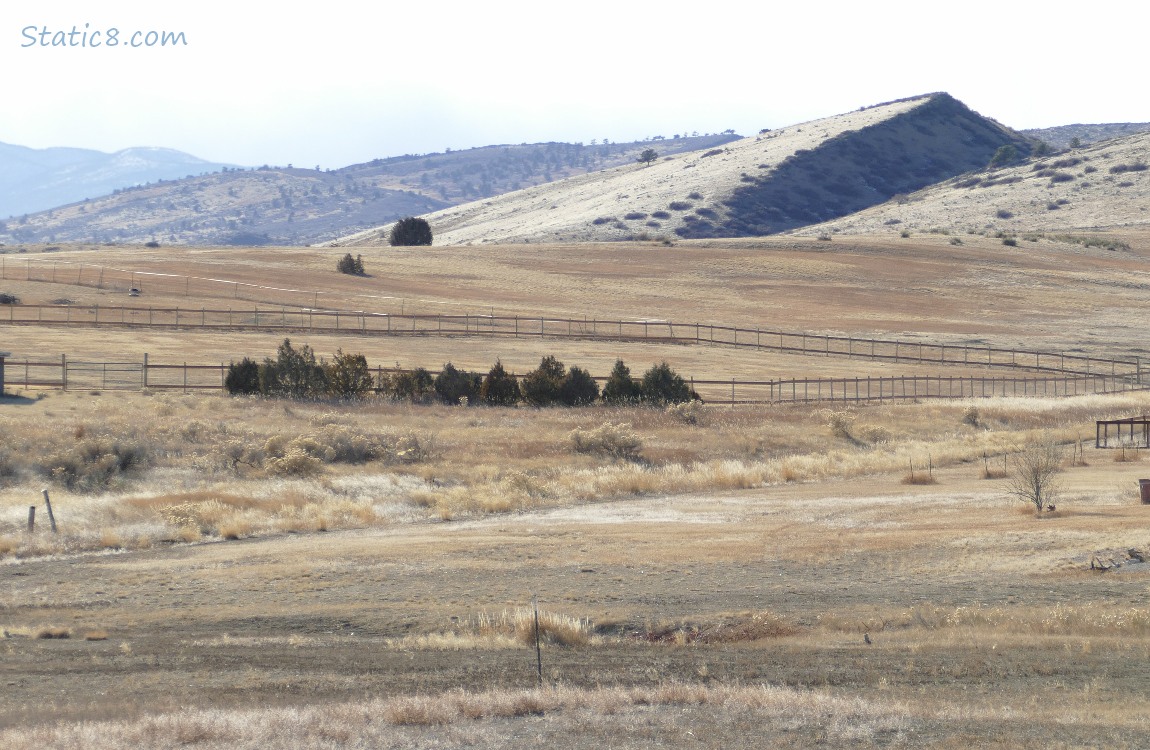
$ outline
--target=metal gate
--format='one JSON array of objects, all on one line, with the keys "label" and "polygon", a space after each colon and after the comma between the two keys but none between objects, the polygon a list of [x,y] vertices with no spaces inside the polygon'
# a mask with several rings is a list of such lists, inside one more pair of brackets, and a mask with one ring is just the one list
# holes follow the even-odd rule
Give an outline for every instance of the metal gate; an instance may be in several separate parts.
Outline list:
[{"label": "metal gate", "polygon": [[64,387],[68,390],[100,389],[105,390],[142,390],[144,386],[144,363],[90,362],[67,360]]}]

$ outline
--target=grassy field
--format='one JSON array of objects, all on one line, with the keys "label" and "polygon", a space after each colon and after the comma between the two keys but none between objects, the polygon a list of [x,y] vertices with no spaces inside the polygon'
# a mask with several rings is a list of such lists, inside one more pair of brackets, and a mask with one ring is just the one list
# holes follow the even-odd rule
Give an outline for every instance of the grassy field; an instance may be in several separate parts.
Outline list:
[{"label": "grassy field", "polygon": [[[534,747],[545,741],[564,747],[1143,747],[1149,743],[1150,612],[1145,605],[1150,535],[1136,480],[1150,475],[1138,452],[1092,449],[1094,420],[1144,412],[1146,394],[821,407],[490,409],[388,403],[304,403],[198,394],[48,391],[0,405],[0,679],[0,747]],[[1098,283],[1116,273],[1140,274],[1141,246],[1124,255],[1081,250],[1079,269],[1052,299],[1038,292],[1045,272],[1053,290],[1059,248],[1039,244],[1017,285],[1027,290],[1016,332],[970,291],[954,312],[972,315],[961,336],[1011,341],[1031,330],[1047,342],[1077,342],[1070,320],[1046,312],[1082,304],[1077,329],[1132,335],[1082,339],[1084,348],[1118,354],[1141,345],[1135,325],[1115,308],[1145,293],[1131,285]],[[649,247],[590,247],[589,257],[621,256],[621,273],[600,286],[629,285],[637,300],[659,291],[661,315],[690,314],[689,284],[691,258],[748,269],[784,256],[806,263],[856,263],[868,269],[857,286],[888,284],[903,249],[842,245],[834,243],[674,248],[627,282],[622,279]],[[33,345],[37,336],[71,353],[113,346],[175,357],[275,346],[268,336],[169,334],[58,328],[3,328],[5,351]],[[1040,514],[1007,491],[1012,451],[1049,438],[1066,445],[1056,510]],[[620,355],[640,368],[656,357],[715,371],[828,364],[814,356],[735,364],[718,348],[612,349],[558,350],[583,367]],[[473,340],[371,340],[371,356],[437,360],[458,344],[482,365],[498,353]],[[475,266],[476,302],[497,287],[518,253],[567,265],[566,249],[467,249],[493,261]],[[570,303],[557,276],[523,262],[525,305],[559,311]],[[882,300],[828,296],[827,329],[860,331]],[[329,258],[316,250],[271,254],[269,278],[318,279]],[[331,278],[330,285],[369,283],[379,291],[409,290],[435,276],[398,255],[390,281]],[[226,251],[191,252],[170,258],[116,249],[126,259],[169,269],[211,268]],[[923,304],[901,330],[944,336],[928,286],[900,286]],[[22,299],[111,292],[16,281]],[[754,301],[729,293],[709,314],[751,317]],[[816,313],[820,301],[778,281],[800,320]],[[543,686],[537,685],[532,597],[541,611]],[[60,533],[49,532],[39,491],[48,487]],[[596,289],[601,305],[624,315],[628,300]],[[978,262],[968,246],[951,263],[993,263],[991,247]],[[524,344],[512,355],[533,366],[542,353]],[[351,337],[312,346],[365,350]],[[957,277],[937,260],[934,285]],[[39,504],[35,533],[23,530],[32,504]],[[214,278],[240,273],[221,259]],[[465,250],[436,251],[460,265]],[[435,295],[454,295],[449,275]]]}]

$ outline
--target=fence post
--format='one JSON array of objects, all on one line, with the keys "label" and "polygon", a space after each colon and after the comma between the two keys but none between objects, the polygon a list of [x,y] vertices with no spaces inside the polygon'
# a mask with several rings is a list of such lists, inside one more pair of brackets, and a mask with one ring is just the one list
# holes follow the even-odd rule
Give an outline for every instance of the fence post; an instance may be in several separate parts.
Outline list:
[{"label": "fence post", "polygon": [[183,392],[187,394],[187,375],[188,371],[187,367],[187,363],[188,362],[184,361],[183,366]]},{"label": "fence post", "polygon": [[51,529],[53,533],[58,533],[57,527],[52,509],[48,490],[43,488],[42,493],[45,502]]},{"label": "fence post", "polygon": [[67,391],[68,389],[67,370],[66,359],[66,355],[61,353],[61,368],[62,390]]},{"label": "fence post", "polygon": [[148,388],[148,379],[149,357],[148,353],[145,352],[143,356],[144,356],[143,365],[143,388],[146,389]]},{"label": "fence post", "polygon": [[33,533],[35,525],[35,514],[36,506],[32,505],[33,506],[29,506],[27,529],[28,533]]}]

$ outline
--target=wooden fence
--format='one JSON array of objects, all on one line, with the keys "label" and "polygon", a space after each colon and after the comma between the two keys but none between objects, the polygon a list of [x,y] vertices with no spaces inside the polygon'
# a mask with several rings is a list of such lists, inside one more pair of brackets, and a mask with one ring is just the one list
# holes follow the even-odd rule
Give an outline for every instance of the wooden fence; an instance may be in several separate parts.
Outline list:
[{"label": "wooden fence", "polygon": [[489,336],[493,337],[589,339],[656,343],[703,344],[823,356],[949,366],[980,367],[1085,376],[1105,375],[1143,381],[1140,358],[1106,358],[1067,353],[792,332],[770,329],[659,320],[605,320],[469,314],[399,314],[283,307],[210,309],[206,308],[52,305],[10,305],[0,312],[0,323],[15,325],[44,325],[128,327],[147,327],[174,330],[247,330],[401,336]]},{"label": "wooden fence", "polygon": [[[688,379],[705,403],[725,405],[780,403],[850,403],[998,397],[1053,397],[1121,392],[1144,389],[1134,378],[1104,374],[1063,376],[1009,377],[955,377],[918,375],[844,378],[801,378],[766,380],[714,379]],[[228,367],[224,364],[154,363],[146,355],[142,362],[94,362],[74,360],[62,354],[59,359],[50,361],[6,360],[6,379],[8,388],[80,390],[222,390]],[[377,383],[383,375],[411,371],[397,368],[375,367]],[[607,378],[599,375],[596,380],[602,383]]]}]

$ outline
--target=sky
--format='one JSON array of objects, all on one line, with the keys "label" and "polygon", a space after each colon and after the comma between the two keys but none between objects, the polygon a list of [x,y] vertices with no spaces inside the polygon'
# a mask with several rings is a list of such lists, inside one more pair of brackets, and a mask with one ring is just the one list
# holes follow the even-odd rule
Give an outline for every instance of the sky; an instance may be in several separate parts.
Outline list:
[{"label": "sky", "polygon": [[[271,3],[263,0],[203,0],[181,3],[132,0],[5,0],[0,8],[0,67],[5,73],[0,142],[39,148],[63,146],[112,151],[135,146],[171,147],[208,160],[248,166],[277,165],[335,168],[376,158],[505,143],[642,139],[650,136],[731,129],[746,135],[932,91],[947,91],[980,113],[1019,129],[1078,123],[1150,121],[1150,101],[1140,85],[1146,63],[1137,35],[1150,19],[1150,6],[1107,0],[1072,6],[1003,0],[948,3],[825,0],[815,3],[592,0],[576,3],[506,0]],[[174,44],[159,44],[162,32],[176,36]]]}]

